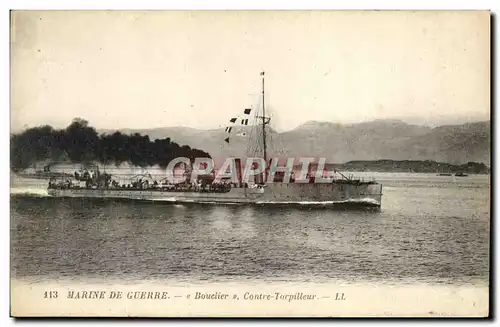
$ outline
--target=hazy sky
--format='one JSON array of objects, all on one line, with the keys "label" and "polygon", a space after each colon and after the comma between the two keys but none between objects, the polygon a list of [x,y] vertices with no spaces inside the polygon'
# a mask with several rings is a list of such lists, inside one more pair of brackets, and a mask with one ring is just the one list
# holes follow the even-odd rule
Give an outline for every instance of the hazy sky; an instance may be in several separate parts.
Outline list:
[{"label": "hazy sky", "polygon": [[340,122],[356,122],[381,118],[412,117],[422,122],[431,122],[444,117],[489,117],[490,108],[490,17],[488,12],[305,12],[290,11],[222,12],[103,11],[98,12],[25,11],[12,13],[11,50],[11,125],[13,130],[43,124],[64,127],[75,117],[82,117],[98,128],[145,128],[180,125],[201,128],[214,128],[225,125],[228,119],[259,100],[261,69],[266,72],[266,102],[273,115],[274,127],[280,130],[290,129],[309,120]]}]

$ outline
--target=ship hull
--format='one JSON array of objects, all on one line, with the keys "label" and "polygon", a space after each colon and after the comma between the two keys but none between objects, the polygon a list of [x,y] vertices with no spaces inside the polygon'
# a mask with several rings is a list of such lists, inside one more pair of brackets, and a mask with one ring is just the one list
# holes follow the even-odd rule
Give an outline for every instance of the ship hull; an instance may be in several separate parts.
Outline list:
[{"label": "ship hull", "polygon": [[179,203],[203,203],[224,204],[285,205],[300,205],[323,206],[381,208],[382,184],[362,184],[358,185],[342,184],[277,184],[269,184],[262,188],[233,188],[228,192],[223,193],[207,192],[172,191],[130,189],[48,189],[49,195],[55,197],[92,198],[126,199],[148,201],[159,201]]}]

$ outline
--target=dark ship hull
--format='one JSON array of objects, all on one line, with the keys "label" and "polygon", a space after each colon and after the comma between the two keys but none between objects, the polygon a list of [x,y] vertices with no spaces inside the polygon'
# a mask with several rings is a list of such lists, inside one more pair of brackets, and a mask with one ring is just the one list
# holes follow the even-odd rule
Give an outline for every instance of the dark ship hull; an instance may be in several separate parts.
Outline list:
[{"label": "dark ship hull", "polygon": [[85,198],[102,198],[173,202],[178,203],[253,204],[257,205],[288,204],[319,206],[355,207],[381,208],[382,185],[375,183],[344,183],[312,184],[299,184],[272,183],[264,186],[231,188],[229,191],[221,193],[217,192],[163,190],[151,189],[98,189],[76,188],[48,188],[49,196],[60,197]]}]

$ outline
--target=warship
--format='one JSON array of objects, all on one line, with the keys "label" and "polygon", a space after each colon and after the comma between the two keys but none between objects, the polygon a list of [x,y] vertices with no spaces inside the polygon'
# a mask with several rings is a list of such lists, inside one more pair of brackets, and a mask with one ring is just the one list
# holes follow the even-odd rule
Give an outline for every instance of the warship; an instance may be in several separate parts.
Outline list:
[{"label": "warship", "polygon": [[[261,205],[282,204],[289,204],[351,208],[370,208],[380,209],[382,201],[382,185],[374,180],[365,180],[345,175],[337,171],[330,175],[325,176],[324,164],[313,164],[308,161],[297,178],[294,170],[289,171],[272,166],[273,158],[268,158],[266,127],[272,119],[266,115],[265,100],[265,73],[261,71],[262,91],[252,125],[257,131],[261,163],[263,167],[252,178],[248,178],[248,171],[255,168],[255,162],[247,163],[244,167],[242,158],[229,159],[232,177],[219,178],[215,171],[201,173],[196,161],[181,162],[181,178],[174,178],[173,173],[162,179],[155,179],[150,175],[139,175],[125,183],[117,181],[117,177],[105,172],[101,172],[98,166],[93,168],[74,172],[73,178],[50,178],[48,188],[48,195],[55,197],[102,198],[156,201],[165,201],[177,203],[247,204]],[[242,116],[229,119],[230,124],[225,131],[228,135],[223,141],[229,143],[234,124],[248,125],[251,109],[245,109]],[[198,173],[193,175],[194,169]],[[208,167],[206,163],[202,168]]]}]

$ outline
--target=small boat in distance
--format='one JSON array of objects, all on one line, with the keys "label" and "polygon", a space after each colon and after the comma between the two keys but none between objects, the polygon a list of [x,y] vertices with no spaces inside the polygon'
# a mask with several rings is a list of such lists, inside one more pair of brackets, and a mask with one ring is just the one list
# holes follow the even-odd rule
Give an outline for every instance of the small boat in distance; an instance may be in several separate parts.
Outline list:
[{"label": "small boat in distance", "polygon": [[452,176],[452,174],[450,173],[439,173],[438,176]]},{"label": "small boat in distance", "polygon": [[460,177],[467,177],[468,175],[467,174],[463,172],[458,172],[460,173],[456,173],[455,176]]}]

